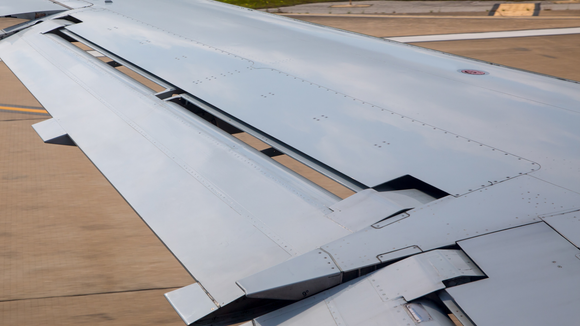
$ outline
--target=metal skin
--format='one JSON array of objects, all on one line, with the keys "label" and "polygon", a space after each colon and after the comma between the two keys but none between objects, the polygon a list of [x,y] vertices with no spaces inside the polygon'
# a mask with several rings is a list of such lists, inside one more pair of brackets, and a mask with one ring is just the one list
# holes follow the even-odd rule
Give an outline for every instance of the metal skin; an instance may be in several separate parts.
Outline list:
[{"label": "metal skin", "polygon": [[417,323],[423,325],[453,325],[452,321],[438,314],[437,309],[429,309],[431,305],[420,301],[410,304],[406,303],[432,293],[445,290],[446,286],[443,281],[464,276],[480,277],[484,274],[460,250],[436,250],[408,258],[393,264],[367,276],[346,283],[279,310],[257,318],[254,324],[262,326],[285,325],[390,325],[404,326]]},{"label": "metal skin", "polygon": [[56,121],[52,119],[48,119],[32,126],[43,141],[43,142],[48,143],[64,145],[75,145],[67,134],[60,126]]},{"label": "metal skin", "polygon": [[[571,253],[579,254],[577,236],[580,232],[575,213],[580,209],[580,84],[388,41],[349,33],[211,1],[175,0],[112,0],[56,15],[0,41],[0,57],[54,117],[47,125],[72,139],[199,282],[165,295],[187,324],[220,325],[253,319],[255,325],[337,325],[413,324],[449,325],[445,312],[425,299],[440,300],[450,311],[477,325],[494,325],[540,309],[530,302],[538,295],[546,302],[578,303],[578,289],[542,280],[554,276],[552,269],[535,268],[534,295],[530,295],[531,283],[509,289],[514,267],[488,258],[511,259],[524,252],[526,265],[555,260],[551,248],[566,248],[565,260],[573,271],[562,280],[580,283]],[[235,126],[271,138],[274,149],[297,157],[359,193],[343,201],[178,104],[181,98]],[[432,282],[423,272],[396,273],[395,268],[448,247],[466,252],[485,274],[486,280],[468,279],[452,284]],[[79,39],[168,89],[158,94],[69,43],[70,39]],[[404,284],[400,291],[417,295],[396,297],[396,307],[386,306],[375,289],[357,285],[368,281],[364,274],[378,268],[386,285]],[[542,314],[563,324],[574,324],[573,316],[552,307]],[[488,303],[506,292],[517,298],[517,310]],[[526,231],[539,229],[548,244],[536,243],[537,250],[524,250],[532,237]],[[526,325],[542,325],[542,319],[529,318]],[[272,311],[299,298],[310,297],[277,311]],[[463,74],[464,70],[484,71],[483,75]],[[51,138],[37,126],[41,138]],[[330,297],[340,292],[340,304]],[[432,197],[429,189],[437,189],[439,195]],[[371,307],[363,303],[377,299]]]},{"label": "metal skin", "polygon": [[8,16],[31,15],[33,16],[27,19],[34,19],[34,13],[47,13],[52,12],[65,11],[67,8],[63,6],[47,0],[19,0],[17,1],[4,1],[0,2],[0,17]]},{"label": "metal skin", "polygon": [[[578,257],[579,249],[573,245],[544,223],[530,225],[503,231],[487,236],[483,236],[458,242],[460,246],[486,274],[489,278],[447,289],[449,293],[477,325],[507,324],[536,325],[557,325],[575,323],[578,314],[572,309],[580,304],[579,290],[580,261]],[[487,314],[482,307],[495,313]]]}]

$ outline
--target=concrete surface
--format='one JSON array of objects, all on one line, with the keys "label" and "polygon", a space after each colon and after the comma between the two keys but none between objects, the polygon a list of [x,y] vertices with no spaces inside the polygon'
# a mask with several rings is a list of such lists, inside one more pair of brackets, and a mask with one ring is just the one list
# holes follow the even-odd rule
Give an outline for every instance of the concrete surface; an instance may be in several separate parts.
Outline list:
[{"label": "concrete surface", "polygon": [[[30,126],[45,119],[47,115],[0,110],[0,325],[40,324],[45,325],[184,325],[180,319],[163,297],[163,293],[190,284],[194,281],[155,236],[76,147],[43,144]],[[580,80],[580,37],[576,35],[509,39],[421,43],[422,46],[562,77]],[[539,17],[520,19],[399,18],[395,19],[343,17],[301,17],[311,21],[382,37],[393,36],[507,30],[522,28],[578,27],[580,20],[571,18],[543,20]],[[39,108],[39,104],[1,62],[0,64],[0,106],[13,106]],[[8,22],[0,19],[0,26]]]},{"label": "concrete surface", "polygon": [[[415,43],[415,45],[495,63],[568,79],[580,81],[580,34],[564,35],[478,40]],[[304,16],[297,15],[289,17],[310,22],[378,37],[384,37],[479,32],[485,32],[511,30],[522,30],[538,28],[580,27],[580,18],[563,18],[539,19],[542,17],[516,18],[493,18],[488,19],[456,18],[451,19],[439,18],[435,19],[427,18],[415,18],[364,17]]]},{"label": "concrete surface", "polygon": [[571,27],[580,27],[580,17],[572,18],[567,17],[557,18],[528,17],[524,18],[507,18],[485,17],[485,19],[460,17],[451,18],[431,17],[383,17],[371,15],[363,16],[351,16],[345,15],[341,16],[329,15],[285,15],[288,17],[318,24],[382,38],[400,36],[429,35],[459,33],[484,32],[518,30]]},{"label": "concrete surface", "polygon": [[574,35],[562,35],[539,37],[532,37],[497,39],[457,41],[417,43],[416,45],[428,48],[494,63],[572,80],[580,81],[580,34]]},{"label": "concrete surface", "polygon": [[303,4],[301,5],[267,9],[266,11],[278,13],[328,14],[410,14],[451,13],[455,14],[460,13],[474,15],[486,15],[491,11],[494,4],[516,4],[521,5],[527,3],[540,3],[541,9],[545,11],[575,11],[580,10],[580,2],[572,2],[560,3],[563,1],[528,1],[520,2],[498,1],[354,1],[351,6],[347,6],[349,2],[330,2]]}]

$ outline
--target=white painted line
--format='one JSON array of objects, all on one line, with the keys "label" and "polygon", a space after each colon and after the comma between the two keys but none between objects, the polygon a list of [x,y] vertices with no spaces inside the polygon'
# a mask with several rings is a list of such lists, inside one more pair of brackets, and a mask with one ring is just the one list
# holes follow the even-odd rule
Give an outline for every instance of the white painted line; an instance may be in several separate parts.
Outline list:
[{"label": "white painted line", "polygon": [[512,31],[490,32],[472,33],[450,34],[433,35],[413,36],[396,37],[386,38],[385,39],[391,40],[404,43],[425,42],[445,41],[464,40],[492,39],[497,38],[507,38],[520,37],[541,36],[560,35],[575,34],[580,34],[580,27],[576,28],[565,28],[543,29]]},{"label": "white painted line", "polygon": [[88,53],[95,57],[104,57],[104,55],[97,51],[93,50],[90,50],[86,52]]}]

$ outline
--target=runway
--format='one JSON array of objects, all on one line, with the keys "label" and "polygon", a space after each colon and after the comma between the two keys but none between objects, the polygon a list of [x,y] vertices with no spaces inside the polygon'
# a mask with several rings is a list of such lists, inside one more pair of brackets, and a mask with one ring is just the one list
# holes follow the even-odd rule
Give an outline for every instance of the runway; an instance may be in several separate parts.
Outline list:
[{"label": "runway", "polygon": [[3,111],[18,112],[33,113],[40,114],[44,114],[48,115],[47,111],[41,108],[28,108],[9,106],[0,106],[0,110]]},{"label": "runway", "polygon": [[527,1],[523,2],[505,1],[460,1],[356,1],[351,4],[343,2],[327,2],[311,3],[285,7],[266,9],[270,12],[292,14],[354,14],[411,15],[438,15],[461,16],[481,16],[514,17],[560,15],[569,15],[577,13],[580,9],[580,2],[574,1]]},{"label": "runway", "polygon": [[[194,283],[192,278],[77,147],[71,146],[49,145],[42,142],[30,126],[49,117],[42,107],[9,70],[4,63],[0,63],[0,236],[0,325],[40,324],[45,325],[184,325],[181,320],[163,296],[165,292]],[[424,47],[568,79],[580,81],[580,34],[416,43]],[[455,16],[448,18],[437,16],[396,18],[372,16],[356,17],[302,15],[294,18],[379,37],[394,37],[456,33],[478,33],[511,31],[519,29],[580,28],[580,17],[555,17],[548,19],[540,17],[506,17],[478,19]],[[0,29],[15,23],[19,20],[1,18]]]}]

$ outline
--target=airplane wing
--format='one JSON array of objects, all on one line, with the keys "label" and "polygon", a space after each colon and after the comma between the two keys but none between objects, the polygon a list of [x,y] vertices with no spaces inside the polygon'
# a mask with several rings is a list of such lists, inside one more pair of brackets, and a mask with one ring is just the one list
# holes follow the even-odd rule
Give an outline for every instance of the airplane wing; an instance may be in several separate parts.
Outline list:
[{"label": "airplane wing", "polygon": [[[575,323],[580,296],[580,86],[577,82],[536,74],[394,42],[328,28],[217,2],[200,0],[142,1],[133,0],[60,1],[62,9],[2,34],[0,57],[53,117],[33,126],[44,142],[78,146],[198,282],[165,295],[187,325],[223,325],[250,320],[255,325],[451,325],[450,314],[464,325]],[[279,163],[275,156],[284,154],[350,189],[355,194],[343,199]],[[241,140],[240,133],[262,140],[265,148],[260,151]],[[31,1],[28,13],[45,12],[46,1]],[[124,73],[121,67],[148,80],[149,87]],[[0,8],[5,14],[12,8],[3,4]]]}]

